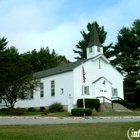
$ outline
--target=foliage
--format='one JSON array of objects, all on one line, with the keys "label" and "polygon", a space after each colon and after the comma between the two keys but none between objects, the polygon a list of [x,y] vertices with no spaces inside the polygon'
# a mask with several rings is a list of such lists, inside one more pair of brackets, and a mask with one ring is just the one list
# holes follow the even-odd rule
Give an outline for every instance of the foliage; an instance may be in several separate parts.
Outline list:
[{"label": "foliage", "polygon": [[62,104],[57,102],[53,103],[53,104],[49,106],[49,112],[53,113],[57,112],[61,112],[64,111],[63,108]]},{"label": "foliage", "polygon": [[46,107],[40,107],[40,112],[42,112],[45,108]]},{"label": "foliage", "polygon": [[27,111],[29,112],[33,112],[31,111],[35,108],[31,107],[30,108],[29,107]]},{"label": "foliage", "polygon": [[[85,99],[85,107],[88,108],[94,109],[95,108],[98,112],[100,104],[100,103],[99,99]],[[83,106],[83,99],[78,99],[77,102],[77,106],[80,108],[84,107]]]},{"label": "foliage", "polygon": [[33,91],[36,90],[39,85],[40,81],[39,79],[34,79],[36,78],[32,75],[28,75],[30,70],[30,66],[28,64],[24,63],[16,62],[18,63],[8,63],[1,65],[0,74],[0,94],[1,98],[5,103],[7,107],[9,107],[14,108],[14,104],[18,101],[24,99],[30,99],[31,94],[33,94]]},{"label": "foliage", "polygon": [[8,43],[7,38],[2,37],[2,39],[0,36],[0,64],[4,62],[5,60],[5,56],[6,46]]},{"label": "foliage", "polygon": [[118,103],[126,107],[128,106],[128,104],[127,100],[114,100],[111,102],[116,103]]},{"label": "foliage", "polygon": [[128,103],[127,107],[130,109],[136,110],[136,104],[134,103]]},{"label": "foliage", "polygon": [[92,109],[88,108],[82,109],[84,108],[75,108],[71,110],[72,115],[75,116],[83,116],[85,113],[86,116],[89,115],[87,116],[92,115]]},{"label": "foliage", "polygon": [[42,113],[42,115],[48,115],[49,111],[48,109],[44,109]]},{"label": "foliage", "polygon": [[23,115],[24,111],[24,109],[20,108],[16,108],[13,112],[14,115]]},{"label": "foliage", "polygon": [[[85,59],[87,58],[86,49],[87,46],[89,42],[91,30],[92,28],[92,23],[88,23],[87,26],[88,33],[87,33],[84,31],[82,31],[80,32],[83,38],[83,40],[79,41],[77,45],[76,44],[76,49],[79,49],[77,50],[73,50],[75,54],[76,53],[80,56],[75,57],[75,59],[80,60]],[[99,39],[102,45],[105,41],[107,33],[104,29],[104,26],[101,26],[101,28],[97,22],[95,22],[95,24],[99,37]],[[104,46],[104,53],[106,57],[110,57],[109,50],[111,48],[112,44],[111,42],[108,46]]]},{"label": "foliage", "polygon": [[13,108],[12,110],[9,106],[9,108],[1,108],[0,111],[1,112],[6,115],[12,115],[13,113]]},{"label": "foliage", "polygon": [[138,85],[138,81],[140,81],[140,43],[140,19],[138,19],[133,22],[131,27],[130,28],[126,27],[124,27],[120,30],[119,31],[117,38],[117,41],[114,47],[112,47],[112,56],[115,56],[113,60],[111,60],[111,63],[125,76],[124,81],[124,85],[125,99],[126,99],[130,102],[136,102],[135,99],[136,99],[134,93],[135,89],[137,86]]},{"label": "foliage", "polygon": [[38,50],[37,52],[35,48],[33,51],[24,53],[20,55],[21,61],[26,62],[28,62],[32,67],[33,71],[36,71],[34,72],[45,70],[58,66],[69,63],[70,61],[65,58],[65,56],[58,55],[55,51],[56,50],[52,50],[52,52],[49,51],[51,50],[47,47],[45,48],[40,48],[39,52]]},{"label": "foliage", "polygon": [[138,85],[135,89],[135,96],[136,100],[135,98],[136,102],[136,104],[139,108],[140,106],[140,85]]}]

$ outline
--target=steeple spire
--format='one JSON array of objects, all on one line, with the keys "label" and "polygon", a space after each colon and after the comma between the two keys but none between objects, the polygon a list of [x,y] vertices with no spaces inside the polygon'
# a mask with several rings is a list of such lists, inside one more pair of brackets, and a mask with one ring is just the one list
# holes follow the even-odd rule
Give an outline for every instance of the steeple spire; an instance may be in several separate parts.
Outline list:
[{"label": "steeple spire", "polygon": [[90,38],[87,48],[89,48],[95,45],[99,47],[103,47],[102,46],[100,42],[98,34],[96,29],[95,22],[93,22],[91,31]]}]

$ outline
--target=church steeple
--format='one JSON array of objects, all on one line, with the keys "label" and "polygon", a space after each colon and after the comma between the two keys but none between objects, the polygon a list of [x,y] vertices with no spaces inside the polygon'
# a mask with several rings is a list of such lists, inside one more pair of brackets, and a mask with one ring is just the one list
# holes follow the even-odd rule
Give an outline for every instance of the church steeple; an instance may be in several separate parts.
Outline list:
[{"label": "church steeple", "polygon": [[96,56],[103,53],[103,49],[99,39],[99,37],[96,29],[95,22],[92,24],[91,35],[90,33],[90,38],[87,48],[87,58],[95,57]]}]

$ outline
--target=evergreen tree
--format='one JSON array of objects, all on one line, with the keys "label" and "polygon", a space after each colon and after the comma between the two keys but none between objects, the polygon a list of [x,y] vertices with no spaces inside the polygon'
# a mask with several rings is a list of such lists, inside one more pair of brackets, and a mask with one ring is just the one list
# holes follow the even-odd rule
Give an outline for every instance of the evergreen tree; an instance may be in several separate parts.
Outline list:
[{"label": "evergreen tree", "polygon": [[2,39],[0,36],[0,63],[4,62],[5,56],[4,57],[6,49],[6,45],[8,44],[7,38],[2,37]]},{"label": "evergreen tree", "polygon": [[138,19],[136,20],[135,20],[130,28],[124,27],[120,30],[118,35],[117,38],[117,42],[113,48],[112,46],[113,52],[112,50],[112,55],[116,57],[115,59],[110,62],[124,75],[125,78],[124,81],[124,86],[125,98],[129,100],[127,101],[134,102],[135,97],[134,91],[137,85],[138,85],[138,81],[140,81],[140,20]]},{"label": "evergreen tree", "polygon": [[[80,31],[81,34],[83,38],[83,40],[79,41],[77,45],[76,44],[76,49],[78,50],[74,50],[73,49],[74,53],[76,53],[80,56],[74,57],[74,58],[78,60],[86,59],[87,58],[86,49],[87,46],[89,42],[90,36],[92,25],[94,23],[88,23],[87,26],[88,33],[87,33],[84,31]],[[104,43],[106,39],[107,33],[104,29],[104,26],[101,26],[101,28],[97,22],[95,22],[95,24],[99,37],[99,39],[102,45]],[[109,58],[110,57],[109,50],[111,48],[112,44],[111,42],[108,46],[104,46],[104,52],[105,56]]]}]

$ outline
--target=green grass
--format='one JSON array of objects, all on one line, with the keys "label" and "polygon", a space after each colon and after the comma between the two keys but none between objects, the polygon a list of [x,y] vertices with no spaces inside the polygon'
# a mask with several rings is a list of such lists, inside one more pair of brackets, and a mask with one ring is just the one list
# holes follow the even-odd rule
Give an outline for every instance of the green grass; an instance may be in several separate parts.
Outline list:
[{"label": "green grass", "polygon": [[[43,125],[28,125],[8,126],[0,126],[0,140],[126,140],[128,139],[126,135],[127,131],[130,127],[134,127],[135,130],[139,130],[140,128],[140,122],[130,122],[128,123],[104,123],[76,124],[63,124]],[[140,138],[135,138],[138,139]]]},{"label": "green grass", "polygon": [[140,111],[134,111],[132,112],[99,112],[93,113],[93,115],[98,116],[140,116]]}]

